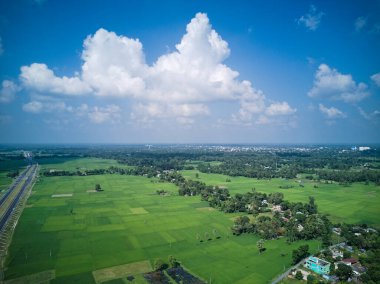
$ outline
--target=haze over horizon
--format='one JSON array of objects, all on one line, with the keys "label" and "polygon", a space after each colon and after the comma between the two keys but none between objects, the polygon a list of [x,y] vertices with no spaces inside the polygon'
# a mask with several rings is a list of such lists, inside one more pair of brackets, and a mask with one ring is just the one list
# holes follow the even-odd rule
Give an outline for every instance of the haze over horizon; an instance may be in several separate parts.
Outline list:
[{"label": "haze over horizon", "polygon": [[0,2],[0,143],[201,143],[279,144],[284,143],[380,143],[380,1],[366,1],[332,2],[323,1],[301,2],[297,1],[275,2],[244,1],[233,3],[229,1],[87,1],[20,0]]}]

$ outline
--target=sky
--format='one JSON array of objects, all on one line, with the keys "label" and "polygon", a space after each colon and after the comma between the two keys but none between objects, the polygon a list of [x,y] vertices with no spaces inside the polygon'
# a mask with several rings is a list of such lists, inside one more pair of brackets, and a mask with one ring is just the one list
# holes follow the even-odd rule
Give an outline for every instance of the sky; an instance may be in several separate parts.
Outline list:
[{"label": "sky", "polygon": [[351,144],[380,143],[380,0],[339,1],[216,1],[198,0],[180,1],[24,0],[0,0],[0,143],[276,143],[346,143]]}]

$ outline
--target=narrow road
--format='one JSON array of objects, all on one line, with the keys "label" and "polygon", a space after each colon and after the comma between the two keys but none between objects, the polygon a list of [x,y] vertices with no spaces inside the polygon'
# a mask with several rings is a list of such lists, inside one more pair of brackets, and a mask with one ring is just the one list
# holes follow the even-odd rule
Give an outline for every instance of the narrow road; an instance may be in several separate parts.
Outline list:
[{"label": "narrow road", "polygon": [[[32,182],[34,177],[37,170],[37,165],[33,165],[20,175],[20,176],[7,192],[6,197],[10,196],[11,189],[12,191],[17,187],[24,177],[26,177],[26,181],[22,184],[20,189],[16,195],[10,203],[4,214],[0,217],[0,232],[2,231],[7,223],[13,212],[17,206],[20,199],[24,193],[25,191]],[[3,199],[5,200],[1,199],[3,204],[7,198]]]},{"label": "narrow road", "polygon": [[279,282],[289,274],[291,270],[296,269],[305,262],[307,258],[305,258],[303,259],[295,265],[291,267],[286,271],[279,276],[274,280],[270,283],[272,284],[275,284]]}]

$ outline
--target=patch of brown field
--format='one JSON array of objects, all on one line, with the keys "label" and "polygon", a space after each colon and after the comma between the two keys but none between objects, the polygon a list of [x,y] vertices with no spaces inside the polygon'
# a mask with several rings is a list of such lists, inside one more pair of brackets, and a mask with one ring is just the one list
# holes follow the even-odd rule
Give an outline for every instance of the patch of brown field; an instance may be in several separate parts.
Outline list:
[{"label": "patch of brown field", "polygon": [[149,261],[145,259],[145,261],[138,262],[121,265],[115,266],[94,271],[92,273],[97,284],[105,282],[110,280],[117,279],[133,275],[145,273],[152,271],[152,267]]},{"label": "patch of brown field", "polygon": [[98,192],[94,189],[90,189],[90,190],[85,191],[88,193],[94,193]]},{"label": "patch of brown field", "polygon": [[54,194],[50,197],[56,198],[63,197],[72,197],[73,195],[73,193],[70,193],[66,194]]}]

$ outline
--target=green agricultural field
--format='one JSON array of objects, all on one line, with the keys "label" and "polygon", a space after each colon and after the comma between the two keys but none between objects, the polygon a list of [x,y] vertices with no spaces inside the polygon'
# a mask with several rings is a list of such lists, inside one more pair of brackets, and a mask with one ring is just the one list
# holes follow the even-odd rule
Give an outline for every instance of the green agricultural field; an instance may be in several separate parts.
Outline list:
[{"label": "green agricultural field", "polygon": [[[185,177],[193,179],[202,181],[210,185],[217,185],[226,186],[229,190],[231,194],[247,192],[254,188],[258,191],[267,193],[278,192],[283,192],[286,200],[295,201],[307,202],[309,196],[314,196],[320,212],[330,215],[331,221],[335,222],[358,223],[365,223],[380,228],[380,187],[373,184],[365,185],[360,183],[356,183],[349,186],[343,186],[336,183],[332,184],[318,183],[304,179],[288,180],[280,179],[264,180],[260,180],[243,177],[229,177],[225,175],[201,173],[195,170],[181,172]],[[282,186],[294,187],[285,189],[278,188]],[[232,182],[225,182],[228,177]],[[199,178],[196,179],[196,173],[199,173]],[[300,181],[303,186],[304,187],[300,187]],[[315,184],[319,188],[314,188]]]},{"label": "green agricultural field", "polygon": [[117,162],[118,161],[108,159],[92,158],[83,158],[79,159],[71,158],[50,158],[38,160],[41,166],[41,170],[47,170],[51,169],[60,170],[71,171],[82,170],[105,169],[109,168],[109,167],[113,166],[121,168],[129,168],[131,167]]},{"label": "green agricultural field", "polygon": [[[187,197],[177,196],[177,186],[169,183],[159,183],[145,177],[114,175],[59,177],[41,177],[35,186],[17,226],[6,262],[6,280],[29,275],[39,277],[55,275],[54,283],[94,283],[93,271],[116,271],[122,267],[132,267],[144,263],[141,271],[145,270],[147,261],[153,266],[154,259],[159,257],[167,261],[168,255],[173,255],[192,273],[212,283],[267,283],[291,264],[291,251],[306,242],[298,242],[288,246],[283,239],[265,242],[266,251],[259,255],[256,245],[258,239],[255,235],[232,236],[230,229],[233,215],[223,213],[211,208],[197,196]],[[159,188],[171,193],[167,196],[160,196],[155,193]],[[313,251],[317,251],[318,241],[307,242]],[[103,192],[92,192],[96,183],[101,184]],[[78,160],[74,167],[83,164],[84,160]],[[110,270],[101,269],[117,266]],[[139,281],[144,280],[137,274]]]},{"label": "green agricultural field", "polygon": [[0,196],[1,196],[3,191],[7,189],[12,182],[12,179],[8,177],[7,176],[7,172],[0,172]]}]

